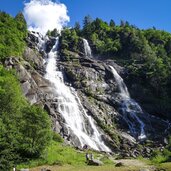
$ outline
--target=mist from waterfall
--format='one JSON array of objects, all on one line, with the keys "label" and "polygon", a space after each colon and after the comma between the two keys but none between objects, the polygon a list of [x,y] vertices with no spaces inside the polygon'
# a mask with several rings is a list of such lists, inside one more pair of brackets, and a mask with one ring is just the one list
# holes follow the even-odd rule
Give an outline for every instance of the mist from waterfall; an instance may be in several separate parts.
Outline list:
[{"label": "mist from waterfall", "polygon": [[119,91],[120,97],[120,106],[121,104],[120,110],[122,114],[123,118],[127,124],[129,128],[131,133],[134,137],[138,137],[138,139],[145,139],[146,137],[146,135],[144,129],[145,126],[143,122],[138,116],[138,115],[142,115],[144,114],[141,108],[137,102],[130,97],[128,90],[123,80],[119,74],[117,72],[114,67],[110,66],[109,66],[117,83],[118,87],[120,92]]},{"label": "mist from waterfall", "polygon": [[65,121],[66,127],[67,127],[69,132],[72,131],[73,134],[78,138],[82,148],[85,144],[96,150],[110,152],[110,150],[104,143],[101,138],[101,133],[97,128],[91,116],[88,116],[82,105],[77,93],[74,88],[65,85],[63,80],[63,74],[62,72],[57,70],[57,61],[58,53],[57,49],[58,45],[58,39],[57,39],[55,44],[52,49],[48,55],[48,59],[47,63],[46,72],[45,78],[49,80],[54,86],[55,88],[55,92],[58,104],[58,111],[63,117]]}]

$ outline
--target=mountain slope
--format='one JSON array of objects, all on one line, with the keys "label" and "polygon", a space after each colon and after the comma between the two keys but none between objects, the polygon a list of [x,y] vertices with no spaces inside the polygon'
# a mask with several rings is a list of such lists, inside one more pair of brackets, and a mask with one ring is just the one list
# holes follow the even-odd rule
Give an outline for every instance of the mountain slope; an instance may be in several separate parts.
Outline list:
[{"label": "mountain slope", "polygon": [[[1,129],[1,140],[3,140],[2,158],[5,158],[2,168],[9,162],[9,167],[13,166],[15,162],[21,162],[21,158],[26,159],[40,156],[44,147],[49,143],[52,137],[49,118],[52,120],[52,130],[60,134],[64,139],[66,143],[82,149],[85,144],[92,148],[93,144],[87,144],[86,138],[80,139],[80,132],[86,133],[86,137],[96,144],[98,148],[95,150],[108,151],[110,150],[103,150],[108,148],[113,152],[123,157],[136,157],[141,155],[145,157],[150,157],[156,149],[163,150],[164,147],[169,147],[168,142],[170,131],[170,43],[171,37],[169,33],[164,32],[152,29],[146,30],[140,30],[135,27],[125,23],[119,26],[108,24],[99,19],[89,22],[82,29],[76,28],[65,28],[59,36],[59,45],[55,48],[56,37],[48,36],[44,37],[40,33],[32,32],[27,32],[24,18],[20,14],[14,19],[6,14],[2,13],[0,18],[2,29],[1,31],[9,31],[10,35],[1,34],[0,48],[4,49],[0,55],[1,62],[0,95],[1,105],[0,109],[2,112],[0,119]],[[54,53],[55,69],[50,77],[56,79],[60,79],[57,85],[46,77],[47,71],[47,67],[50,57],[50,52]],[[68,105],[61,103],[59,92],[64,87],[65,99],[76,104],[78,111],[79,117],[72,116],[68,122],[65,115],[75,115],[72,104]],[[127,85],[131,96],[124,98],[121,89],[123,83]],[[9,144],[9,139],[13,139],[12,147],[6,148]],[[78,121],[80,128],[74,130],[72,126],[77,125]],[[8,30],[8,24],[14,26],[14,29]],[[10,159],[8,154],[18,155]],[[114,71],[117,73],[119,81],[116,78]],[[140,108],[137,102],[142,105],[142,111]],[[142,128],[146,136],[142,136]],[[19,85],[19,81],[22,89],[22,94]],[[12,68],[16,73],[11,73]],[[11,152],[5,152],[5,148]],[[14,84],[9,84],[11,80]],[[15,97],[13,92],[17,92]],[[46,117],[48,112],[50,117]],[[102,144],[106,148],[101,148]],[[92,50],[93,56],[89,51]],[[22,96],[24,95],[28,101]],[[6,105],[8,101],[10,105]],[[40,138],[38,140],[35,135]]]}]

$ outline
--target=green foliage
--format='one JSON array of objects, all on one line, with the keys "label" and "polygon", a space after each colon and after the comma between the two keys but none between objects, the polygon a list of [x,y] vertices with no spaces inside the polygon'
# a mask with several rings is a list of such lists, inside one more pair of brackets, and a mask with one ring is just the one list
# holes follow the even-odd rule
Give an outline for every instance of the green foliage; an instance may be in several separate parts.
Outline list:
[{"label": "green foliage", "polygon": [[[85,156],[87,151],[78,151],[71,147],[60,143],[59,142],[51,141],[51,142],[48,147],[44,150],[43,154],[41,155],[39,159],[27,161],[27,162],[17,165],[17,167],[18,169],[23,168],[29,168],[41,165],[60,165],[58,166],[65,165],[79,166],[81,167],[86,166],[86,158]],[[93,154],[93,155],[96,159],[100,158],[100,159],[105,165],[113,164],[113,161],[110,160],[107,155],[92,151],[88,151]]]},{"label": "green foliage", "polygon": [[165,149],[161,150],[156,150],[152,153],[151,160],[152,162],[158,164],[160,163],[171,162],[171,135],[169,138],[168,144]]},{"label": "green foliage", "polygon": [[0,125],[0,170],[7,171],[18,162],[27,158],[36,157],[40,156],[43,150],[48,144],[51,138],[50,120],[48,116],[40,107],[34,106],[29,105],[23,96],[19,84],[18,80],[14,76],[13,72],[5,70],[1,65],[0,68]]},{"label": "green foliage", "polygon": [[46,34],[49,36],[55,37],[59,36],[59,33],[57,29],[55,27],[55,29],[51,31],[49,29]]},{"label": "green foliage", "polygon": [[20,13],[14,18],[4,12],[0,12],[0,61],[4,61],[6,57],[13,56],[21,56],[23,52],[25,45],[24,39],[26,38],[27,34],[27,27],[26,22],[22,13]]},{"label": "green foliage", "polygon": [[20,140],[20,150],[24,157],[29,157],[29,158],[33,157],[37,157],[40,156],[41,152],[43,151],[44,147],[46,147],[51,139],[51,133],[50,129],[51,127],[47,113],[43,111],[44,110],[37,106],[31,106],[33,107],[27,106],[23,108],[22,113],[22,122],[20,122],[21,126],[20,131],[23,138],[21,139]]},{"label": "green foliage", "polygon": [[1,65],[0,68],[0,105],[1,103],[0,110],[0,161],[2,161],[0,165],[0,170],[9,170],[10,166],[14,164],[14,160],[19,157],[16,151],[17,147],[19,144],[18,139],[19,135],[19,131],[18,128],[21,117],[21,111],[20,113],[21,108],[25,105],[25,102],[23,97],[18,83],[14,76],[9,72],[5,70]]},{"label": "green foliage", "polygon": [[55,132],[53,132],[53,139],[56,143],[57,142],[63,143],[64,141],[62,137],[57,133]]},{"label": "green foliage", "polygon": [[113,27],[114,28],[116,24],[115,23],[113,19],[111,19],[109,24],[111,28]]},{"label": "green foliage", "polygon": [[14,18],[17,23],[16,22],[18,30],[22,32],[23,36],[24,39],[27,35],[27,24],[23,14],[22,13],[18,13],[15,17],[16,18]]},{"label": "green foliage", "polygon": [[22,164],[18,165],[17,169],[18,168],[28,167],[32,167],[45,164],[54,165],[62,165],[66,164],[75,165],[85,165],[85,153],[77,151],[73,148],[68,146],[66,146],[58,142],[52,141],[49,145],[44,151],[39,159],[35,160],[31,160]]},{"label": "green foliage", "polygon": [[76,22],[74,28],[78,36],[79,34],[80,36],[81,28],[80,23],[78,22]]},{"label": "green foliage", "polygon": [[85,158],[84,153],[80,153],[75,150],[72,148],[68,146],[65,146],[56,142],[52,142],[51,146],[48,147],[47,154],[47,163],[52,164],[60,163],[61,164],[69,164],[76,165],[83,164],[85,162]]},{"label": "green foliage", "polygon": [[62,30],[61,34],[60,45],[61,53],[63,53],[68,49],[72,50],[70,51],[78,52],[79,46],[78,47],[79,38],[76,31],[74,30],[76,29],[71,29],[67,28],[63,30]]},{"label": "green foliage", "polygon": [[85,37],[89,42],[92,49],[93,54],[101,55],[105,58],[109,58],[116,59],[116,63],[117,62],[126,66],[129,72],[128,81],[137,80],[138,76],[138,83],[141,82],[144,88],[148,90],[154,97],[154,99],[158,99],[160,100],[153,105],[161,104],[161,110],[163,107],[164,110],[159,112],[169,113],[170,109],[169,105],[168,105],[171,101],[171,60],[171,34],[164,31],[157,30],[155,29],[141,30],[125,21],[121,20],[120,26],[115,25],[114,20],[111,20],[109,24],[98,18],[97,17],[94,21],[90,16],[86,16],[83,21],[83,27],[81,30],[78,22],[75,27],[71,29],[67,28],[62,31],[60,42],[61,47],[60,48],[62,56],[66,56],[64,58],[70,61],[71,58],[68,51],[73,51],[78,53],[82,53],[83,51],[81,47],[81,37]]},{"label": "green foliage", "polygon": [[[129,75],[126,81],[130,83],[136,80],[139,85],[141,82],[142,87],[147,90],[147,97],[153,97],[150,102],[153,106],[157,106],[157,113],[165,113],[165,116],[171,118],[170,113],[171,108],[168,103],[171,103],[171,34],[164,31],[157,30],[153,28],[152,29],[144,30],[138,29],[136,26],[130,25],[128,21],[121,20],[121,22],[119,26],[115,24],[114,20],[112,20],[108,23],[99,18],[93,19],[88,14],[83,20],[83,27],[81,30],[79,23],[76,23],[75,27],[71,29],[67,28],[62,31],[61,38],[61,46],[60,48],[62,56],[64,56],[69,62],[71,58],[68,51],[73,51],[82,54],[83,50],[81,39],[83,37],[87,39],[91,47],[92,51],[94,55],[101,55],[104,59],[108,58],[113,59],[121,65],[123,65],[128,68]],[[152,99],[157,99],[155,101]]]},{"label": "green foliage", "polygon": [[83,22],[84,28],[88,26],[92,23],[93,20],[90,15],[86,15],[88,16],[85,16]]},{"label": "green foliage", "polygon": [[158,150],[154,151],[152,155],[151,160],[153,163],[164,163],[162,162],[170,161],[171,159],[171,152],[169,150],[165,149],[162,151],[162,152]]}]

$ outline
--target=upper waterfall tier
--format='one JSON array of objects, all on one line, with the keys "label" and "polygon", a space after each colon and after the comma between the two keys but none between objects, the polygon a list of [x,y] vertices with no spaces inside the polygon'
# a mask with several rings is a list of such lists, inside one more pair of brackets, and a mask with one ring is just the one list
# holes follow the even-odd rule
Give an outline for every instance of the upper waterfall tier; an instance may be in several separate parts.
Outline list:
[{"label": "upper waterfall tier", "polygon": [[87,57],[91,57],[92,55],[91,49],[87,40],[85,39],[83,39],[84,48],[85,54]]}]

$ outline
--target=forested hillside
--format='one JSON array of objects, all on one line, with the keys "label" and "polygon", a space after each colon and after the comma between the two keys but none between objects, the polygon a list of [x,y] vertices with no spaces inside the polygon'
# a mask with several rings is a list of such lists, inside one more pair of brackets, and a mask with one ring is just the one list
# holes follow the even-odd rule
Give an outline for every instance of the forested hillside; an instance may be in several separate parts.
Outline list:
[{"label": "forested hillside", "polygon": [[[33,159],[42,159],[44,164],[46,163],[69,164],[79,161],[71,156],[68,159],[65,155],[65,148],[67,149],[66,153],[72,152],[75,156],[80,157],[79,162],[84,162],[84,156],[71,149],[60,144],[63,140],[58,134],[52,133],[52,129],[61,134],[72,145],[79,144],[79,142],[74,134],[69,135],[64,119],[58,111],[59,99],[53,97],[55,90],[51,83],[44,78],[45,72],[44,63],[43,59],[49,58],[48,53],[52,48],[58,35],[59,37],[59,45],[58,49],[60,60],[58,68],[61,69],[66,77],[70,74],[71,81],[66,79],[67,85],[74,85],[78,90],[81,100],[77,100],[84,111],[85,105],[88,112],[87,118],[92,117],[100,128],[104,131],[103,140],[112,148],[121,154],[123,149],[125,153],[133,153],[128,147],[143,151],[149,144],[149,150],[153,150],[153,142],[157,148],[158,144],[152,141],[139,145],[129,142],[119,135],[121,131],[115,108],[115,104],[111,102],[109,98],[103,99],[103,94],[111,95],[116,93],[117,86],[110,70],[106,65],[105,61],[108,60],[121,66],[122,70],[121,74],[129,88],[131,94],[143,107],[146,112],[165,119],[171,119],[171,37],[170,33],[153,28],[145,30],[140,29],[122,20],[119,26],[112,20],[108,23],[98,18],[94,20],[89,16],[86,16],[83,21],[83,28],[77,22],[73,28],[65,27],[59,35],[57,29],[47,32],[48,39],[40,38],[46,43],[46,47],[44,51],[38,47],[40,34],[35,32],[28,32],[26,22],[22,13],[20,13],[15,17],[10,16],[4,12],[0,12],[0,170],[7,171],[19,164],[24,162],[28,162]],[[87,39],[91,47],[93,55],[93,59],[86,59],[83,44],[83,38]],[[164,161],[170,160],[170,145],[168,132],[166,130],[168,141],[166,146],[169,149],[158,154],[165,155]],[[162,127],[160,131],[159,135],[153,139],[152,135],[148,136],[153,140],[157,139],[158,142],[165,143],[160,138],[163,127],[168,126],[161,123]],[[94,90],[95,93],[94,98],[90,90],[92,85],[88,84],[94,79],[93,85],[97,86],[98,91]],[[50,155],[54,153],[53,148],[57,149],[55,154],[59,152],[56,158]],[[49,152],[43,159],[42,155],[45,149]],[[33,103],[31,106],[31,100],[26,99],[29,95],[33,98]],[[111,88],[106,89],[101,84],[103,83]],[[150,153],[149,156],[154,156],[159,153]],[[123,124],[123,132],[128,127]],[[93,129],[88,130],[88,134],[92,134]],[[146,152],[140,152],[139,155],[146,155]],[[95,77],[88,81],[88,76]],[[22,76],[22,79],[19,78],[19,72]],[[52,139],[60,143],[55,143]],[[85,127],[89,128],[88,123]],[[156,125],[155,130],[159,129]],[[160,124],[160,118],[157,122]],[[69,140],[73,138],[74,142]],[[82,106],[81,99],[84,103]],[[75,71],[76,75],[72,75]]]},{"label": "forested hillside", "polygon": [[9,57],[13,56],[16,58],[22,58],[23,51],[26,46],[25,38],[27,37],[27,28],[25,20],[21,13],[14,18],[4,12],[0,12],[0,76],[0,170],[4,171],[8,171],[18,163],[20,163],[29,159],[39,157],[42,152],[44,148],[49,142],[51,138],[51,122],[46,112],[38,106],[31,106],[24,96],[22,92],[18,77],[15,70],[9,69],[8,70],[3,67],[5,60]]},{"label": "forested hillside", "polygon": [[[62,31],[61,46],[61,54],[65,56],[65,60],[70,60],[67,50],[74,51],[80,53],[81,49],[80,42],[82,37],[86,38],[89,42],[93,52],[94,57],[102,60],[111,59],[117,63],[123,66],[127,69],[127,73],[125,73],[124,77],[127,83],[130,87],[131,92],[133,97],[137,98],[148,112],[152,114],[170,118],[170,114],[171,108],[170,104],[171,102],[171,35],[170,33],[153,28],[145,30],[140,29],[135,26],[128,23],[129,22],[121,21],[120,25],[116,25],[112,19],[109,24],[98,18],[97,17],[94,21],[90,16],[86,16],[83,21],[83,28],[81,28],[79,23],[76,23],[74,28],[70,29],[67,28]],[[130,86],[134,85],[134,87]]]},{"label": "forested hillside", "polygon": [[14,18],[4,12],[1,12],[0,15],[0,58],[1,62],[4,61],[5,58],[11,56],[22,56],[23,50],[24,50],[24,46],[26,45],[24,40],[27,36],[27,27],[26,22],[22,13],[20,13]]}]

